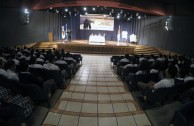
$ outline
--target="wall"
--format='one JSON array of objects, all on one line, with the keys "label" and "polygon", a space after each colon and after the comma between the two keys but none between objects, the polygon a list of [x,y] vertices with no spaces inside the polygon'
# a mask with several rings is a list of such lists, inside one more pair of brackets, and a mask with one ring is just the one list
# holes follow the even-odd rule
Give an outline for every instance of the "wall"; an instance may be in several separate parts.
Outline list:
[{"label": "wall", "polygon": [[172,23],[173,29],[170,31],[165,30],[165,21],[167,17],[147,17],[147,18],[141,21],[140,24],[143,26],[139,29],[140,35],[138,41],[139,39],[139,44],[148,45],[163,49],[175,52],[177,53],[190,55],[194,54],[194,48],[193,50],[194,44],[194,30],[193,32],[194,26],[194,18],[192,17],[173,17]]},{"label": "wall", "polygon": [[24,12],[19,9],[13,9],[7,8],[9,9],[2,8],[0,10],[1,17],[0,24],[0,47],[11,46],[26,44],[34,42],[44,41],[48,41],[48,32],[53,32],[54,34],[54,39],[56,40],[60,39],[60,37],[59,33],[61,33],[61,29],[62,19],[60,15],[56,14],[38,11],[30,11],[30,23],[26,25],[23,24],[20,17],[23,13]]}]

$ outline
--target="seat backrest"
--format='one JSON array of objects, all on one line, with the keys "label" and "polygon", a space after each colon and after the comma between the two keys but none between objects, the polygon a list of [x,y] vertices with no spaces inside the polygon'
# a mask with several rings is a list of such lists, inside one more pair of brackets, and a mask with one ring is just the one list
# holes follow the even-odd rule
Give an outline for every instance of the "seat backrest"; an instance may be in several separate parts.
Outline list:
[{"label": "seat backrest", "polygon": [[45,74],[47,79],[54,79],[56,83],[59,88],[62,87],[63,87],[64,83],[64,78],[63,80],[62,75],[60,71],[52,70],[45,70]]},{"label": "seat backrest", "polygon": [[46,78],[45,74],[45,70],[40,68],[29,68],[29,72],[33,74],[41,77],[45,79]]}]

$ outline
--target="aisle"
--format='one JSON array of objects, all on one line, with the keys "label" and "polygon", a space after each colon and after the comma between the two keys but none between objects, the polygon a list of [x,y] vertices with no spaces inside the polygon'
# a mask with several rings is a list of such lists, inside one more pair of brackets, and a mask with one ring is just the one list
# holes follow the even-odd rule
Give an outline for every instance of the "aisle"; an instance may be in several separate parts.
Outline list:
[{"label": "aisle", "polygon": [[65,89],[62,95],[55,106],[51,109],[42,125],[45,126],[104,126],[151,126],[151,125],[147,117],[141,109],[138,106],[129,92],[125,88],[122,82],[113,71],[110,65],[110,56],[98,55],[83,55],[83,63],[79,70],[71,81],[67,89]]}]

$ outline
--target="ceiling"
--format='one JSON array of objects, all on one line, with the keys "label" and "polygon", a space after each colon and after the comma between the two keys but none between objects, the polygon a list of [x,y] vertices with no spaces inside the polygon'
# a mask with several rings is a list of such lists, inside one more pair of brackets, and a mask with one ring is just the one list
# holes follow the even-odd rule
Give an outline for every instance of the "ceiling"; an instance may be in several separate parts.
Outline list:
[{"label": "ceiling", "polygon": [[191,3],[193,1],[189,0],[0,0],[0,7],[3,8],[13,8],[26,7],[30,8],[34,10],[44,10],[48,9],[52,7],[53,9],[56,8],[74,7],[87,6],[98,6],[116,8],[125,9],[133,11],[142,12],[147,14],[158,15],[169,15],[188,16],[194,16],[194,10]]}]

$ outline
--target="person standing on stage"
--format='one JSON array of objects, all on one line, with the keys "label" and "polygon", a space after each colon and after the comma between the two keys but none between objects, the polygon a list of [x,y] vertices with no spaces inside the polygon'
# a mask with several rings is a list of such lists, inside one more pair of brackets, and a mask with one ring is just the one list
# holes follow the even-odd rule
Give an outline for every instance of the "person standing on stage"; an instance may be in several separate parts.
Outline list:
[{"label": "person standing on stage", "polygon": [[68,41],[71,41],[71,32],[72,32],[69,28],[67,31],[67,37]]}]

